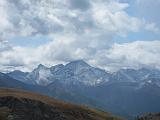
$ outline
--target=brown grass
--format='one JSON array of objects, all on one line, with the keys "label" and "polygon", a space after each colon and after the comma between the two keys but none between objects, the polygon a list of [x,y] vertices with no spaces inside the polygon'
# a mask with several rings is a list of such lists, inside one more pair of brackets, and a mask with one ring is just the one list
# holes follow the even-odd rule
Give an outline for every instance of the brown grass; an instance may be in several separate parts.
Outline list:
[{"label": "brown grass", "polygon": [[7,96],[5,97],[12,96],[18,98],[26,98],[28,99],[40,101],[46,104],[53,105],[51,106],[56,106],[61,109],[64,109],[66,111],[71,111],[75,110],[82,111],[88,113],[94,117],[95,119],[96,120],[120,120],[122,119],[113,116],[109,113],[101,111],[100,111],[93,109],[80,105],[75,105],[66,103],[62,101],[51,98],[47,96],[41,95],[36,93],[25,91],[15,89],[1,88],[0,91],[0,97],[4,97]]}]

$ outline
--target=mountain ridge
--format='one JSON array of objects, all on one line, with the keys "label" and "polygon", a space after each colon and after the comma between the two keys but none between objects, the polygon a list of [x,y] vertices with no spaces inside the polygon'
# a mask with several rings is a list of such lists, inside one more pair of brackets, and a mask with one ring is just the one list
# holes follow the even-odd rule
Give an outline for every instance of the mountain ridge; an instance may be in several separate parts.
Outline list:
[{"label": "mountain ridge", "polygon": [[[18,75],[20,74],[12,74],[16,71],[11,72],[6,75],[8,75],[16,79],[20,80],[23,82],[31,84],[46,85],[48,85],[56,80],[60,80],[65,82],[66,81],[70,81],[74,84],[77,81],[84,84],[89,85],[93,83],[94,86],[97,83],[105,81],[108,81],[108,78],[103,78],[103,79],[100,77],[107,77],[107,75],[108,73],[101,69],[92,67],[88,64],[82,60],[75,60],[77,61],[73,61],[65,65],[61,64],[53,66],[50,67],[50,68],[43,66],[45,65],[39,64],[37,68],[35,68],[31,73],[30,71],[27,75],[21,76]],[[23,78],[26,80],[24,81],[23,81],[24,80],[19,78]],[[90,80],[91,78],[89,77],[92,77],[92,81]],[[23,73],[22,71],[21,75]],[[103,75],[103,76],[101,75],[102,73]]]},{"label": "mountain ridge", "polygon": [[[46,86],[58,80],[65,83],[69,83],[70,80],[71,84],[76,84],[78,81],[78,84],[82,84],[92,86],[93,84],[93,86],[101,84],[108,82],[124,82],[125,79],[125,82],[153,82],[160,86],[160,82],[158,81],[154,81],[154,79],[155,77],[159,79],[160,79],[160,70],[154,69],[144,68],[136,69],[138,70],[132,69],[120,69],[119,71],[112,73],[110,73],[102,69],[93,67],[89,65],[89,64],[82,60],[75,60],[65,65],[61,64],[55,65],[56,66],[47,67],[41,64],[39,64],[37,68],[36,68],[31,72],[22,72],[18,70],[8,73],[6,74],[9,75],[9,76],[26,83],[29,84],[36,84],[44,86]],[[146,80],[149,79],[148,81]]]},{"label": "mountain ridge", "polygon": [[[104,70],[87,65],[80,60],[80,66],[76,67],[78,62],[72,62],[67,66],[61,64],[56,66],[48,67],[42,70],[50,70],[52,76],[44,77],[49,80],[49,84],[29,84],[45,88],[48,91],[43,93],[45,94],[58,99],[64,100],[68,102],[80,104],[84,104],[94,108],[97,108],[102,110],[109,111],[117,115],[123,116],[129,119],[147,112],[159,112],[160,110],[160,71],[155,69],[144,68],[135,70],[133,69],[122,69],[114,73],[109,73]],[[39,79],[39,71],[37,75]],[[37,81],[34,78],[33,81]],[[19,76],[17,74],[15,77]],[[14,77],[13,75],[9,77]],[[22,81],[24,80],[19,80]]]}]

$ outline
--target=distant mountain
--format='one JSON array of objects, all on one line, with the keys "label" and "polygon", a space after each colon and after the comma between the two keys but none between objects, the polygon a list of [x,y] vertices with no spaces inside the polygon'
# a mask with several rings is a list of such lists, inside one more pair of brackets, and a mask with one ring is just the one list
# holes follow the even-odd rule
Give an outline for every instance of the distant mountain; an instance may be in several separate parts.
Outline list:
[{"label": "distant mountain", "polygon": [[68,84],[81,84],[91,86],[105,82],[109,81],[108,80],[108,74],[103,70],[96,68],[92,67],[82,60],[77,60],[79,61],[75,61],[68,63],[70,64],[67,64],[59,70],[55,72],[52,72],[52,73],[54,77],[54,79],[58,80],[63,83]]},{"label": "distant mountain", "polygon": [[0,87],[3,88],[12,88],[21,89],[25,90],[32,91],[47,95],[50,95],[49,90],[41,86],[34,85],[30,85],[23,82],[17,80],[13,78],[12,78],[9,76],[3,73],[0,73]]},{"label": "distant mountain", "polygon": [[26,73],[20,72],[17,74],[17,71],[14,71],[10,73],[8,73],[9,76],[22,81],[26,83],[33,84],[41,85],[44,86],[48,85],[53,82],[57,80],[66,84],[76,84],[93,85],[100,84],[109,80],[109,74],[103,70],[100,70],[102,69],[92,67],[82,60],[76,60],[78,61],[74,61],[67,64],[65,66],[61,64],[59,65],[53,66],[50,68],[48,68],[41,64],[31,72],[30,73]]},{"label": "distant mountain", "polygon": [[63,101],[59,101],[42,95],[24,91],[21,91],[13,89],[0,89],[0,119],[3,120],[120,120],[120,118],[115,117],[110,114],[109,113],[100,111],[83,106],[76,105],[64,103]]},{"label": "distant mountain", "polygon": [[26,72],[23,72],[19,70],[16,70],[12,72],[5,74],[15,79],[25,83],[31,84],[35,83],[33,81],[27,78],[27,75],[30,73]]},{"label": "distant mountain", "polygon": [[142,68],[137,70],[133,69],[122,69],[116,72],[112,73],[107,72],[104,70],[97,68],[91,66],[82,60],[76,60],[78,61],[73,61],[65,65],[60,64],[49,68],[41,64],[31,72],[27,73],[15,72],[16,71],[7,74],[13,78],[24,82],[28,84],[44,88],[48,91],[47,94],[56,98],[64,100],[68,102],[83,104],[100,109],[109,111],[115,113],[115,114],[124,116],[128,118],[132,118],[137,115],[142,114],[148,112],[160,112],[160,71],[156,69],[146,68]]},{"label": "distant mountain", "polygon": [[[13,88],[25,90],[31,91],[39,93],[53,97],[59,99],[64,100],[68,102],[77,103],[81,104],[84,103],[89,104],[91,100],[92,101],[95,101],[88,97],[89,98],[87,98],[82,95],[78,94],[74,94],[69,91],[64,89],[59,86],[55,84],[51,88],[51,85],[47,87],[38,85],[26,84],[28,83],[20,82],[24,80],[22,80],[20,81],[15,79],[11,77],[6,74],[2,73],[0,73],[0,87],[5,88]],[[97,104],[96,102],[93,103]],[[20,71],[19,73],[21,73]],[[15,73],[14,75],[16,75]]]},{"label": "distant mountain", "polygon": [[7,73],[7,75],[17,80],[24,82],[28,84],[34,84],[44,86],[51,84],[56,81],[61,82],[64,84],[81,84],[89,86],[94,86],[102,84],[109,82],[136,82],[142,85],[143,84],[147,82],[150,83],[154,83],[160,86],[160,81],[159,83],[160,75],[160,71],[155,69],[150,69],[144,68],[136,70],[132,69],[121,69],[118,71],[114,73],[109,73],[104,70],[97,68],[91,66],[82,60],[76,60],[78,61],[73,61],[65,65],[61,64],[53,66],[49,68],[41,64],[31,72],[22,72],[17,70],[9,73]]},{"label": "distant mountain", "polygon": [[29,86],[24,83],[14,79],[3,73],[0,73],[0,87],[4,87],[17,88],[23,88],[27,89],[28,87]]},{"label": "distant mountain", "polygon": [[154,84],[160,87],[160,70],[154,69],[152,69],[142,68],[137,70],[131,69],[122,69],[117,72],[113,73],[111,79],[110,77],[111,81],[120,82],[135,82],[139,84],[138,86],[142,86],[148,83],[149,84]]},{"label": "distant mountain", "polygon": [[44,86],[52,82],[53,82],[53,77],[51,72],[50,69],[45,66],[41,64],[30,73],[26,76],[27,80],[28,78],[29,80],[34,82],[34,84],[40,85]]}]

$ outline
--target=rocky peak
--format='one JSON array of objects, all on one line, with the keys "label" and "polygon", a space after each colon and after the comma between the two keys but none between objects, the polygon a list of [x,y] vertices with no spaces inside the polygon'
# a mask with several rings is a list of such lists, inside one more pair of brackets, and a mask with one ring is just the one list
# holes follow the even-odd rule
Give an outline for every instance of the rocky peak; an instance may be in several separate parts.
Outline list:
[{"label": "rocky peak", "polygon": [[82,67],[85,68],[83,67],[87,68],[92,67],[84,61],[82,60],[75,60],[77,61],[73,61],[65,65],[67,66],[64,66],[68,68],[69,67],[73,68],[72,67],[80,68],[78,67]]},{"label": "rocky peak", "polygon": [[60,64],[50,67],[50,69],[52,73],[57,71],[65,67],[64,66],[63,64]]},{"label": "rocky peak", "polygon": [[41,64],[40,63],[36,69],[46,69],[47,67]]}]

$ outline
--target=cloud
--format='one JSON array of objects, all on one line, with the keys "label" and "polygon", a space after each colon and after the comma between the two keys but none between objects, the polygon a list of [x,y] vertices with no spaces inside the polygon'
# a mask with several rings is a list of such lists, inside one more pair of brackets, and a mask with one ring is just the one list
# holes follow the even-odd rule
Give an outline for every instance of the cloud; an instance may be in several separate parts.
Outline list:
[{"label": "cloud", "polygon": [[147,23],[140,19],[135,17],[130,16],[124,11],[130,5],[126,3],[122,3],[112,0],[62,0],[64,1],[56,0],[45,0],[47,1],[41,0],[20,0],[22,1],[16,0],[7,0],[0,2],[0,15],[2,19],[0,21],[2,25],[0,31],[1,39],[7,39],[13,36],[30,36],[39,34],[46,35],[55,34],[59,34],[71,32],[75,34],[85,34],[90,33],[95,34],[99,32],[101,36],[101,34],[111,34],[122,35],[122,36],[126,35],[130,32],[136,32],[142,29]]},{"label": "cloud", "polygon": [[146,30],[159,34],[160,33],[160,29],[158,27],[157,28],[155,23],[154,23],[148,23],[145,28],[146,28]]},{"label": "cloud", "polygon": [[[115,0],[7,0],[3,1],[0,1],[0,17],[2,18],[0,21],[2,25],[0,27],[0,54],[1,58],[0,63],[3,66],[8,66],[8,68],[20,68],[31,69],[36,65],[40,63],[48,65],[59,63],[65,63],[77,59],[83,59],[91,63],[102,67],[103,62],[105,69],[107,65],[119,68],[122,67],[118,61],[120,60],[122,62],[129,60],[125,55],[117,56],[117,60],[114,56],[111,57],[111,52],[118,48],[113,48],[114,43],[112,39],[116,36],[120,36],[125,37],[130,33],[134,33],[145,30],[153,31],[157,31],[156,24],[152,23],[136,17],[131,16],[125,11],[130,5],[126,3],[121,3]],[[11,46],[8,42],[6,45],[5,41],[16,36],[25,37],[31,36],[35,36],[40,35],[47,36],[51,41],[47,43],[34,48],[29,47]],[[106,63],[107,60],[110,63]],[[125,66],[127,64],[121,64]],[[109,57],[106,54],[110,55]]]},{"label": "cloud", "polygon": [[136,41],[131,43],[115,44],[113,45],[111,49],[107,50],[105,50],[104,49],[103,54],[99,54],[103,51],[99,51],[96,55],[98,59],[99,60],[92,61],[96,64],[102,67],[105,65],[106,69],[116,70],[122,68],[138,68],[145,67],[160,68],[159,57],[160,59],[160,41],[158,40],[156,41]]},{"label": "cloud", "polygon": [[110,71],[114,71],[123,68],[138,68],[147,67],[156,68],[160,69],[160,65],[159,61],[160,55],[160,42],[159,40],[155,41],[137,41],[129,43],[117,44],[118,43],[113,44],[110,48],[106,49],[101,49],[95,50],[85,46],[77,47],[75,47],[79,44],[73,39],[67,42],[66,43],[64,39],[61,39],[61,43],[60,41],[53,41],[49,43],[39,47],[35,48],[28,48],[16,47],[11,51],[7,51],[3,52],[2,57],[0,64],[4,66],[12,67],[15,69],[31,70],[35,67],[40,63],[45,64],[43,65],[51,66],[60,63],[66,63],[71,61],[72,60],[83,59],[89,63],[94,66],[97,66]]},{"label": "cloud", "polygon": [[73,9],[88,10],[90,7],[90,0],[70,0],[70,7]]},{"label": "cloud", "polygon": [[12,49],[11,45],[6,41],[0,41],[0,53],[4,51],[7,51]]}]

